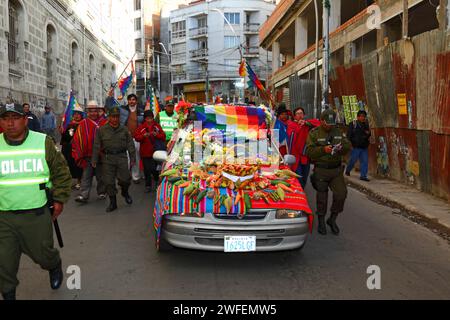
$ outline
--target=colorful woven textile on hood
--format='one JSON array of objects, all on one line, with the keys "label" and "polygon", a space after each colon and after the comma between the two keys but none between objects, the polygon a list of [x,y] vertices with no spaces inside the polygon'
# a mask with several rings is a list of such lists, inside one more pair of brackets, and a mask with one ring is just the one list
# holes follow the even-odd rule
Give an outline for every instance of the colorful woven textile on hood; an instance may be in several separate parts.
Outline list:
[{"label": "colorful woven textile on hood", "polygon": [[208,106],[196,106],[195,111],[198,121],[202,121],[203,128],[213,129],[214,128],[221,130],[236,131],[240,131],[259,130],[264,126],[266,117],[265,111],[261,108],[256,107],[242,106],[216,105],[210,105]]}]

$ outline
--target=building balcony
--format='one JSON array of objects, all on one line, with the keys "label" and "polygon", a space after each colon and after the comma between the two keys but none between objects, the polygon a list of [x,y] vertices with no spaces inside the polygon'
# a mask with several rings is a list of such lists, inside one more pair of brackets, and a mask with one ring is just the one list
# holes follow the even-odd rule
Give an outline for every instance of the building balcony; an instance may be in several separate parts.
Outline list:
[{"label": "building balcony", "polygon": [[260,25],[259,23],[244,23],[244,28],[243,30],[244,34],[257,34],[259,33]]},{"label": "building balcony", "polygon": [[171,58],[171,65],[176,65],[185,64],[186,62],[186,54],[184,53],[180,54],[173,54]]},{"label": "building balcony", "polygon": [[189,30],[189,37],[192,39],[204,38],[208,37],[208,27],[201,27],[197,28],[193,28]]},{"label": "building balcony", "polygon": [[261,48],[254,46],[249,46],[251,47],[244,46],[243,49],[243,56],[246,57],[258,57],[259,55],[259,49]]},{"label": "building balcony", "polygon": [[175,82],[183,81],[187,80],[187,76],[185,72],[180,72],[182,73],[178,73],[172,74],[172,81]]},{"label": "building balcony", "polygon": [[191,50],[190,53],[190,58],[193,60],[207,60],[208,58],[208,50],[206,47],[205,49],[201,49]]},{"label": "building balcony", "polygon": [[172,44],[177,43],[186,42],[186,30],[182,30],[180,31],[176,31],[172,32],[171,42]]}]

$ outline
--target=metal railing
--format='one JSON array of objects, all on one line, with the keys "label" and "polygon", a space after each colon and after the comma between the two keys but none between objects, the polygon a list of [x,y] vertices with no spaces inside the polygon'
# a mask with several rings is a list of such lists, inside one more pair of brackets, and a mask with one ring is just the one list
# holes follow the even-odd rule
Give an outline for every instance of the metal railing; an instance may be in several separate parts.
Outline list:
[{"label": "metal railing", "polygon": [[258,55],[259,53],[259,47],[255,46],[248,46],[250,47],[244,46],[243,49],[243,54],[246,55]]},{"label": "metal railing", "polygon": [[185,72],[181,73],[178,73],[172,74],[172,81],[180,81],[187,80],[187,76]]},{"label": "metal railing", "polygon": [[176,42],[185,39],[186,35],[186,30],[182,30],[178,31],[173,31],[172,34],[172,42]]},{"label": "metal railing", "polygon": [[208,49],[206,48],[202,49],[200,49],[192,50],[190,52],[190,58],[194,59],[203,58],[207,57],[208,55]]},{"label": "metal railing", "polygon": [[244,23],[244,32],[257,33],[259,32],[260,24],[258,23]]},{"label": "metal railing", "polygon": [[193,28],[189,30],[189,35],[192,39],[192,37],[196,37],[207,36],[208,34],[208,27],[206,26],[203,27]]}]

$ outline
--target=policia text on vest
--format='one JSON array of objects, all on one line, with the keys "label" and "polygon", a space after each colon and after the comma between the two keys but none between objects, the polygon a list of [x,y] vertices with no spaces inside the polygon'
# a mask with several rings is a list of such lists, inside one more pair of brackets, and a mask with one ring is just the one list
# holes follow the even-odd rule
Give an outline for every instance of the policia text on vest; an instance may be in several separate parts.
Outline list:
[{"label": "policia text on vest", "polygon": [[166,141],[170,141],[173,132],[177,127],[177,121],[175,113],[171,116],[168,116],[166,112],[164,111],[163,111],[159,113],[159,121],[162,128],[166,135]]}]

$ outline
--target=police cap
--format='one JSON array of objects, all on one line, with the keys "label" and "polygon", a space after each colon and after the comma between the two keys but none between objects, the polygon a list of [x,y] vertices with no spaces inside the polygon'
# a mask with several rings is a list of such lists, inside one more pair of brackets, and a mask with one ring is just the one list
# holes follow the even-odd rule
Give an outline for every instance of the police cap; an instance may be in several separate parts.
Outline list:
[{"label": "police cap", "polygon": [[336,125],[336,119],[337,115],[336,114],[332,109],[328,108],[322,112],[320,116],[320,120],[325,120],[327,124],[332,125]]},{"label": "police cap", "polygon": [[2,116],[8,112],[12,112],[16,113],[20,115],[25,115],[23,108],[24,107],[20,104],[15,103],[12,103],[8,104],[1,104],[0,107],[0,116]]}]

